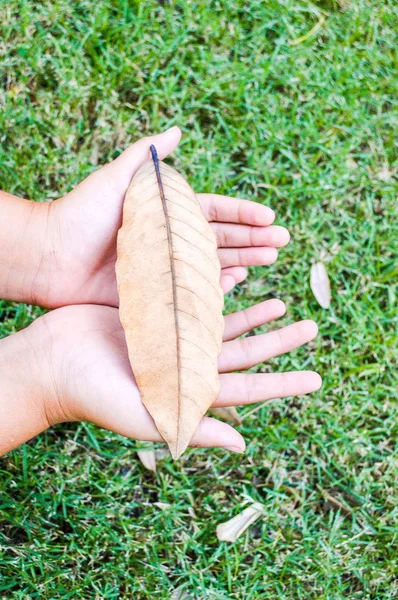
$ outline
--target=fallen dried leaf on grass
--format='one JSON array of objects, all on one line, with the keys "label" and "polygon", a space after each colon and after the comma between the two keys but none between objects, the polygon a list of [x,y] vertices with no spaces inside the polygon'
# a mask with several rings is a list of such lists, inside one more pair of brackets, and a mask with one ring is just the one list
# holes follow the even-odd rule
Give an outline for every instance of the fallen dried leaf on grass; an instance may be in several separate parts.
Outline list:
[{"label": "fallen dried leaf on grass", "polygon": [[154,450],[137,450],[137,455],[140,461],[145,468],[155,473],[156,473],[157,468],[156,463],[156,455]]},{"label": "fallen dried leaf on grass", "polygon": [[224,407],[222,408],[214,408],[210,409],[210,413],[215,416],[230,422],[236,425],[240,425],[242,422],[242,418],[235,407]]},{"label": "fallen dried leaf on grass", "polygon": [[330,283],[328,275],[325,267],[323,263],[319,262],[312,265],[311,270],[310,279],[310,283],[311,289],[314,295],[320,306],[326,309],[330,307],[331,299]]},{"label": "fallen dried leaf on grass", "polygon": [[244,510],[241,513],[230,520],[217,526],[216,534],[219,541],[235,542],[246,530],[253,523],[263,514],[264,508],[262,504],[256,502]]},{"label": "fallen dried leaf on grass", "polygon": [[187,447],[203,416],[218,397],[219,392],[218,357],[221,350],[224,322],[222,314],[223,294],[220,285],[220,266],[215,235],[204,215],[195,194],[187,182],[176,170],[157,159],[156,150],[151,146],[153,160],[146,161],[135,175],[127,192],[124,204],[123,223],[118,235],[118,257],[116,269],[120,302],[120,317],[125,333],[130,360],[143,403],[153,418],[160,433],[169,446],[174,459],[178,458]]}]

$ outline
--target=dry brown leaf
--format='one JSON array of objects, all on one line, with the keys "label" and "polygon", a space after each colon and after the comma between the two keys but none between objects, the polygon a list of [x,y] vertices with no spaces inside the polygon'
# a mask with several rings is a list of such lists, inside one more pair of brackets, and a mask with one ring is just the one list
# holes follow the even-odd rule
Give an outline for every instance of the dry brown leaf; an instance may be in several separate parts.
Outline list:
[{"label": "dry brown leaf", "polygon": [[235,542],[241,534],[263,514],[264,508],[262,504],[256,502],[244,510],[241,513],[230,520],[217,526],[216,534],[219,541]]},{"label": "dry brown leaf", "polygon": [[210,409],[210,413],[215,416],[230,422],[239,426],[242,422],[242,418],[235,407],[222,407],[220,408],[214,408]]},{"label": "dry brown leaf", "polygon": [[330,283],[328,275],[325,267],[323,263],[319,262],[312,265],[311,270],[310,279],[310,283],[311,289],[314,295],[320,306],[326,309],[330,307],[331,299]]},{"label": "dry brown leaf", "polygon": [[137,450],[137,455],[140,461],[144,467],[153,472],[156,473],[157,468],[156,465],[156,458],[155,451],[150,449],[146,450]]},{"label": "dry brown leaf", "polygon": [[153,159],[145,163],[136,174],[127,192],[124,204],[123,223],[118,236],[118,259],[116,267],[120,304],[120,317],[125,333],[130,360],[142,400],[155,422],[160,433],[169,446],[174,459],[178,458],[187,447],[203,416],[218,397],[219,383],[217,360],[221,349],[224,324],[222,315],[223,295],[219,282],[220,268],[214,232],[204,216],[195,194],[187,182],[175,169],[157,160],[156,151],[152,146]]}]

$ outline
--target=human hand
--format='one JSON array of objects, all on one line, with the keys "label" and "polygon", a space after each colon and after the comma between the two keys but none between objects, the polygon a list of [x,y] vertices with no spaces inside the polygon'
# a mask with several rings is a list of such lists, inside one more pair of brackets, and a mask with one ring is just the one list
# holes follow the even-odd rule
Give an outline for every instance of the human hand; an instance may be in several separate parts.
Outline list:
[{"label": "human hand", "polygon": [[[46,288],[46,296],[41,303],[52,308],[73,304],[100,304],[118,307],[118,298],[115,274],[117,232],[121,225],[124,196],[133,176],[144,161],[150,158],[149,145],[154,144],[162,160],[178,146],[181,134],[179,128],[175,127],[166,132],[140,140],[131,146],[114,161],[106,165],[88,177],[66,196],[45,206],[48,213],[46,233],[48,239],[44,243],[49,282]],[[206,218],[210,221],[217,238],[221,265],[221,285],[225,293],[246,278],[248,265],[269,265],[277,259],[277,248],[289,243],[289,232],[283,227],[271,225],[275,217],[273,210],[253,202],[211,194],[197,194]]]},{"label": "human hand", "polygon": [[[54,311],[40,318],[23,332],[32,345],[37,345],[38,340],[47,340],[41,343],[40,362],[51,376],[47,375],[46,414],[50,425],[58,422],[85,420],[130,438],[148,441],[162,441],[154,423],[141,401],[129,362],[123,329],[120,324],[118,310],[110,307],[89,305],[65,307]],[[225,317],[225,331],[223,348],[219,360],[221,391],[215,407],[248,404],[271,399],[309,393],[318,389],[321,384],[320,376],[310,370],[287,373],[254,374],[232,373],[237,370],[245,370],[278,355],[287,353],[314,338],[318,328],[313,321],[302,321],[270,333],[239,339],[235,339],[250,330],[283,315],[286,307],[280,300],[269,300],[245,310]],[[218,446],[239,452],[244,450],[245,444],[241,435],[229,425],[212,418],[205,417],[201,422],[190,445],[206,447]]]}]

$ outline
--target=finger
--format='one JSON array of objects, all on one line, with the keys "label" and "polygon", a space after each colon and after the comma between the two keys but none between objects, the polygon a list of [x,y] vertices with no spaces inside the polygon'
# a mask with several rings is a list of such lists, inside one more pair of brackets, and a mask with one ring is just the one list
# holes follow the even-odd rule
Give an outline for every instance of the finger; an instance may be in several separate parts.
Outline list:
[{"label": "finger", "polygon": [[229,275],[233,276],[235,281],[235,283],[240,283],[245,280],[248,274],[248,272],[246,268],[242,267],[229,267],[221,270],[221,274],[222,276]]},{"label": "finger", "polygon": [[255,328],[284,315],[286,311],[286,306],[281,300],[275,299],[271,299],[246,309],[226,316],[225,321],[224,341],[232,340],[241,335]]},{"label": "finger", "polygon": [[222,269],[220,279],[220,283],[224,293],[225,294],[232,290],[236,284],[240,283],[246,279],[248,273],[246,268],[240,267],[229,267],[231,268]]},{"label": "finger", "polygon": [[297,348],[311,340],[316,336],[318,328],[315,322],[310,320],[305,320],[283,328],[276,331],[261,335],[248,337],[224,343],[222,352],[219,358],[219,371],[220,373],[246,369],[250,368],[269,359],[291,351]]},{"label": "finger", "polygon": [[116,194],[119,198],[123,198],[131,181],[132,178],[143,163],[150,158],[150,147],[152,144],[156,147],[159,159],[163,159],[171,153],[177,147],[181,137],[181,130],[177,127],[173,127],[159,134],[142,138],[127,148],[120,156],[91,175],[80,184],[79,188],[89,185],[91,194],[94,194],[97,188],[97,193],[103,196],[105,190],[109,189],[112,194],[112,198]]},{"label": "finger", "polygon": [[220,284],[224,295],[231,291],[235,286],[236,284],[234,277],[231,275],[222,275],[221,273],[220,280]]},{"label": "finger", "polygon": [[218,250],[218,254],[222,268],[234,266],[252,266],[269,265],[276,261],[278,254],[277,250],[274,248],[262,248],[222,248]]},{"label": "finger", "polygon": [[[118,391],[117,396],[113,387],[113,396],[107,391],[107,386],[101,388],[100,395],[93,406],[85,407],[84,420],[89,420],[99,426],[130,438],[145,441],[160,442],[164,441],[158,431],[153,419],[141,402],[138,388],[131,382],[131,372],[126,371],[126,377],[118,381]],[[200,423],[190,443],[191,446],[208,447],[222,447],[235,452],[243,452],[245,448],[245,443],[241,435],[230,426],[218,420],[205,417]],[[114,397],[114,402],[109,403],[109,397]]]},{"label": "finger", "polygon": [[295,372],[262,374],[230,374],[220,375],[220,381],[221,387],[219,397],[213,406],[217,407],[243,405],[279,398],[301,395],[311,393],[319,389],[322,384],[322,380],[318,373],[311,371],[299,371]]},{"label": "finger", "polygon": [[232,451],[242,453],[245,449],[245,442],[242,436],[231,426],[219,420],[207,417],[204,417],[200,423],[198,428],[191,441],[189,446],[204,447],[221,447]]},{"label": "finger", "polygon": [[290,234],[286,228],[279,226],[258,227],[252,226],[240,225],[228,223],[210,223],[216,235],[218,247],[230,248],[259,246],[274,247],[283,247],[290,241]]},{"label": "finger", "polygon": [[256,202],[225,196],[214,194],[206,194],[202,193],[197,195],[199,201],[208,221],[214,221],[245,224],[249,225],[264,226],[270,225],[275,220],[275,214],[273,210]]},{"label": "finger", "polygon": [[108,165],[106,165],[106,170],[114,176],[121,179],[121,185],[128,186],[132,178],[141,165],[147,160],[151,158],[150,148],[151,144],[155,146],[160,160],[164,159],[167,156],[177,147],[181,137],[181,130],[175,126],[159,134],[142,138],[133,144],[122,153],[118,158]]},{"label": "finger", "polygon": [[[190,443],[191,447],[221,447],[231,451],[242,453],[245,449],[245,443],[243,437],[232,427],[225,423],[209,417],[204,417],[200,423]],[[136,420],[131,424],[131,405],[130,408],[130,416],[126,413],[124,422],[120,417],[115,418],[118,422],[114,423],[115,417],[102,422],[98,417],[93,422],[104,428],[133,439],[138,439],[142,441],[163,442],[164,440],[159,433],[151,417],[144,409],[139,407],[138,412],[143,413],[139,416],[140,420],[141,428],[139,432],[136,431]]]}]

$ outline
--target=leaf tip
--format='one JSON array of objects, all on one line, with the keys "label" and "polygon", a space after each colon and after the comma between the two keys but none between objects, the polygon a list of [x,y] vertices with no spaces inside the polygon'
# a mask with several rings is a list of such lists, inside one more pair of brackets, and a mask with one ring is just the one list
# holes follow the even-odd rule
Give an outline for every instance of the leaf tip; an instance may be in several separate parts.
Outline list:
[{"label": "leaf tip", "polygon": [[150,146],[150,150],[152,157],[153,160],[155,164],[159,162],[158,156],[156,148],[152,143]]},{"label": "leaf tip", "polygon": [[154,450],[150,449],[144,449],[140,450],[137,450],[137,455],[142,465],[147,469],[155,473],[157,472],[156,456]]},{"label": "leaf tip", "polygon": [[181,447],[179,443],[174,443],[176,444],[169,444],[169,448],[171,453],[171,455],[174,461],[178,460],[186,450],[187,446],[185,445]]}]

